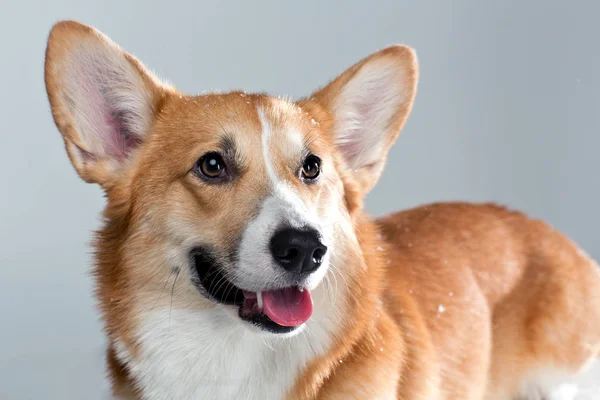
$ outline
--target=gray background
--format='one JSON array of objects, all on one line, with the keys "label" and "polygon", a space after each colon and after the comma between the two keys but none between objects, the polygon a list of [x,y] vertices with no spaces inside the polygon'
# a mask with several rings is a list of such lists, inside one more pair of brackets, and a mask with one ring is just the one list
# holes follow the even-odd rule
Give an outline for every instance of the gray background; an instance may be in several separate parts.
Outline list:
[{"label": "gray background", "polygon": [[300,96],[323,84],[357,60],[386,45],[403,42],[417,49],[421,65],[421,84],[413,114],[393,151],[385,175],[366,203],[374,215],[435,200],[494,200],[545,219],[572,237],[598,260],[600,247],[596,230],[600,222],[600,186],[596,156],[600,143],[600,97],[599,2],[508,1],[397,1],[377,2],[341,1],[261,2],[239,1],[222,4],[207,1],[183,2],[47,0],[3,3],[0,12],[0,171],[0,399],[98,399],[103,382],[103,338],[91,295],[92,283],[89,275],[91,231],[98,226],[103,200],[100,190],[79,180],[69,162],[51,118],[44,90],[42,70],[46,36],[54,20],[75,19],[98,27],[156,71],[187,92],[236,88]]}]

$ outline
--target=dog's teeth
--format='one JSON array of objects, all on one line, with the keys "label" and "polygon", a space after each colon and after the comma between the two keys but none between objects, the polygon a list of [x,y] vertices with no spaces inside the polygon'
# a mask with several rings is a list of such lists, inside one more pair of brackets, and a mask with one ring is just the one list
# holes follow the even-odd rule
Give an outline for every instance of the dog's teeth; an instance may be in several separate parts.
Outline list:
[{"label": "dog's teeth", "polygon": [[263,308],[263,299],[262,292],[257,292],[257,301],[259,310],[262,310]]},{"label": "dog's teeth", "polygon": [[298,288],[300,292],[303,292],[304,291],[304,287],[300,287]]}]

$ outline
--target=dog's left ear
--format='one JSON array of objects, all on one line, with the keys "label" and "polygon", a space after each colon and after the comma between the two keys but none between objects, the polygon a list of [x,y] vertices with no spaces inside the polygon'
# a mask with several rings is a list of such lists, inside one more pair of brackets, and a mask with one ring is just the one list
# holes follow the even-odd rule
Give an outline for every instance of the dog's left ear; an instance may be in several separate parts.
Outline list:
[{"label": "dog's left ear", "polygon": [[352,174],[359,183],[364,194],[374,186],[381,174],[389,150],[397,138],[411,110],[416,92],[418,77],[418,65],[415,53],[410,47],[398,45],[386,48],[367,57],[351,67],[325,87],[315,92],[307,102],[315,101],[325,108],[323,118],[329,120],[336,144]]}]

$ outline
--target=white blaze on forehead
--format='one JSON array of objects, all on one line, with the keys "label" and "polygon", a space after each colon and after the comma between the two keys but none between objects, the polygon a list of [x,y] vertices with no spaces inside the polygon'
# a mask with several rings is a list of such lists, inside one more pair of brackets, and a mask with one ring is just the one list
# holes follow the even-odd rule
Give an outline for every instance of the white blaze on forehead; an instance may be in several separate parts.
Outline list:
[{"label": "white blaze on forehead", "polygon": [[[286,131],[277,141],[273,142],[273,138],[274,134],[271,121],[267,118],[264,110],[259,106],[257,110],[262,129],[262,135],[261,133],[263,158],[268,178],[271,182],[272,186],[272,197],[282,203],[282,206],[290,213],[288,223],[294,226],[312,225],[315,229],[317,224],[316,216],[311,213],[298,194],[289,183],[286,183],[284,178],[279,177],[273,163],[274,158],[270,149],[274,143],[295,154],[301,155],[303,142],[301,133],[292,127],[285,127]],[[269,203],[268,199],[265,203]]]},{"label": "white blaze on forehead", "polygon": [[266,169],[268,177],[275,186],[279,180],[271,163],[269,155],[270,155],[269,148],[270,140],[272,136],[272,130],[270,122],[266,118],[265,114],[262,108],[258,107],[257,109],[262,130],[261,134],[262,142],[262,151]]},{"label": "white blaze on forehead", "polygon": [[[262,140],[262,147],[263,157],[267,173],[271,181],[275,186],[283,183],[279,178],[273,166],[272,160],[273,158],[270,149],[272,143],[272,139],[274,135],[272,124],[262,108],[258,106],[257,110],[262,130],[261,136]],[[303,138],[300,132],[292,126],[285,126],[285,135],[280,135],[279,141],[275,143],[282,147],[285,152],[300,155],[303,149]],[[280,118],[283,110],[278,113]]]}]

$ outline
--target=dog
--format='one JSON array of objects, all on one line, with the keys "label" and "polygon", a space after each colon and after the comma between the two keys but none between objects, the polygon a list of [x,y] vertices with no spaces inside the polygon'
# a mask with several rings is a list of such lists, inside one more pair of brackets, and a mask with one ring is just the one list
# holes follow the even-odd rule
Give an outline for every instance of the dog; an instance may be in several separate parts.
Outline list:
[{"label": "dog", "polygon": [[71,163],[84,181],[101,185],[107,197],[102,225],[94,241],[96,293],[108,340],[107,365],[115,397],[141,399],[489,399],[569,399],[575,395],[564,386],[597,357],[600,350],[600,275],[597,264],[565,236],[543,222],[494,204],[434,203],[373,220],[362,209],[363,199],[380,177],[389,152],[414,105],[419,66],[414,50],[404,45],[389,46],[359,61],[321,89],[298,101],[239,91],[189,96],[162,82],[135,58],[94,28],[72,21],[60,21],[51,28],[45,58],[45,82],[54,121],[62,135]]}]

